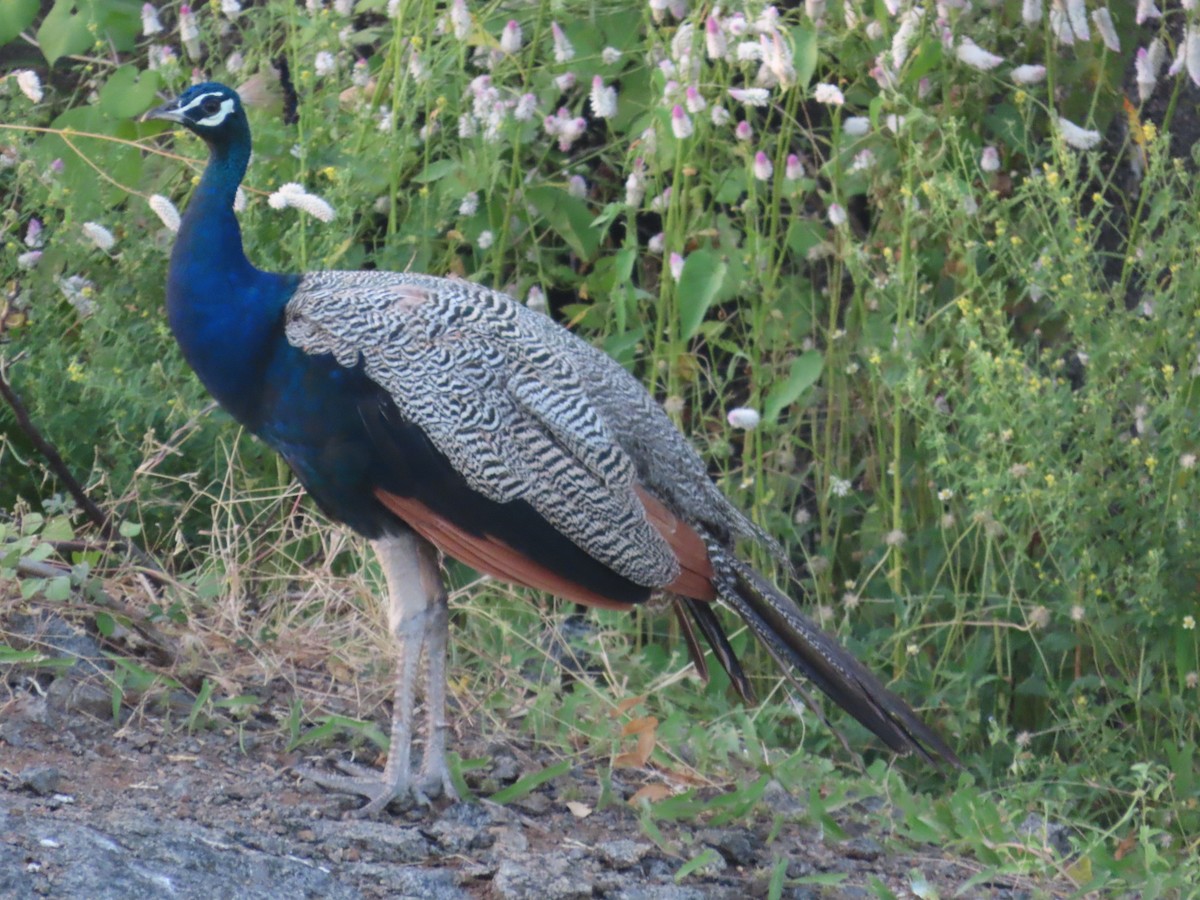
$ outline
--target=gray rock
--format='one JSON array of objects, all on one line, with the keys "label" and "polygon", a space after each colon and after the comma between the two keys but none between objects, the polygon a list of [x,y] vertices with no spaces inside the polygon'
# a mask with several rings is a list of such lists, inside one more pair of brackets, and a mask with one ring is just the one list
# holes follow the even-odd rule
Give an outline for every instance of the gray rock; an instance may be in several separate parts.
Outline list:
[{"label": "gray rock", "polygon": [[613,868],[620,870],[631,868],[639,863],[646,855],[655,849],[651,844],[638,842],[626,838],[617,840],[605,841],[597,845],[595,849],[598,856],[607,864]]},{"label": "gray rock", "polygon": [[64,775],[56,768],[52,766],[39,766],[28,768],[18,773],[16,781],[19,788],[27,789],[40,796],[46,796],[51,795],[58,791]]}]

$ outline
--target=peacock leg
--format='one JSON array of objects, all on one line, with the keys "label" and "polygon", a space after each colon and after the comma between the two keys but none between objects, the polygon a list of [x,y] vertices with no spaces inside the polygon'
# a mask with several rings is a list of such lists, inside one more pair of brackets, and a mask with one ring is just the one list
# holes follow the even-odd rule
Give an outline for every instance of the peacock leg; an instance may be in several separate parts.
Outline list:
[{"label": "peacock leg", "polygon": [[[447,615],[445,607],[445,591],[440,576],[435,549],[416,534],[410,533],[376,540],[373,544],[383,569],[389,592],[388,624],[396,643],[396,683],[388,760],[382,773],[349,763],[339,764],[348,775],[336,775],[304,767],[297,767],[299,774],[329,789],[365,796],[369,802],[355,813],[364,817],[382,811],[391,801],[412,794],[418,801],[427,802],[420,785],[413,783],[411,765],[415,693],[423,647],[429,637],[437,645],[436,622],[441,621],[441,672],[443,680]],[[444,769],[444,728],[439,731],[439,755]],[[436,720],[444,722],[444,679],[439,692],[442,708]]]},{"label": "peacock leg", "polygon": [[[448,597],[443,585],[426,615],[425,648],[425,738],[423,758],[417,783],[419,789],[433,795],[439,794],[449,799],[459,799],[452,781],[446,759],[446,737],[448,726],[446,714],[447,658],[449,623]],[[438,576],[436,556],[430,562]]]}]

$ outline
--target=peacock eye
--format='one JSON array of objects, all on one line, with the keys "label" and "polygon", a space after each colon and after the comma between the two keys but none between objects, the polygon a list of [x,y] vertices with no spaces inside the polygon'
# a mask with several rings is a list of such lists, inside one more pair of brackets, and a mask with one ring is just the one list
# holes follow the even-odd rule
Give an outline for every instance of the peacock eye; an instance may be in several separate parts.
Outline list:
[{"label": "peacock eye", "polygon": [[220,111],[221,107],[220,101],[213,97],[209,97],[202,104],[202,110],[207,114],[214,114]]}]

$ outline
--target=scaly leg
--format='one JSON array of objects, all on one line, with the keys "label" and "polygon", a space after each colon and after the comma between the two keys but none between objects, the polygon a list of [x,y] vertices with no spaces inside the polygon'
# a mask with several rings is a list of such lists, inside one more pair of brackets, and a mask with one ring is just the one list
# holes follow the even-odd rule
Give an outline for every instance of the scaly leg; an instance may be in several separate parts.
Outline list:
[{"label": "scaly leg", "polygon": [[[424,752],[418,782],[420,789],[434,795],[440,790],[443,797],[454,800],[458,799],[446,761],[446,734],[448,727],[446,716],[447,657],[449,616],[447,595],[443,586],[426,615],[425,648],[425,700],[426,712]],[[435,557],[431,563],[436,568],[437,562]]]},{"label": "scaly leg", "polygon": [[[383,773],[345,762],[339,765],[348,775],[335,775],[306,767],[297,767],[297,773],[327,788],[365,796],[369,802],[355,813],[365,817],[383,810],[391,801],[411,794],[420,802],[429,802],[421,790],[428,774],[448,788],[449,778],[445,763],[445,657],[448,634],[448,611],[435,548],[412,532],[375,541],[373,545],[383,569],[389,593],[388,623],[396,643],[396,681],[389,755]],[[423,647],[431,662],[427,666],[430,677],[427,693],[430,717],[421,784],[412,781],[411,756],[416,683]]]}]

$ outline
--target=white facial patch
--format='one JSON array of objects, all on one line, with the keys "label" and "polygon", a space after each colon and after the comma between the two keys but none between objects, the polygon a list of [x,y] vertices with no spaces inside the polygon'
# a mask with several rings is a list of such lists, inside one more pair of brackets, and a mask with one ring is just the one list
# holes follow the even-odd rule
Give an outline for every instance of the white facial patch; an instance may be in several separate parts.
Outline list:
[{"label": "white facial patch", "polygon": [[235,104],[234,100],[217,93],[207,93],[197,97],[186,106],[180,109],[179,113],[185,113],[202,104],[210,98],[222,98],[220,110],[203,119],[197,120],[195,124],[199,126],[212,127],[219,125],[233,112]]}]

